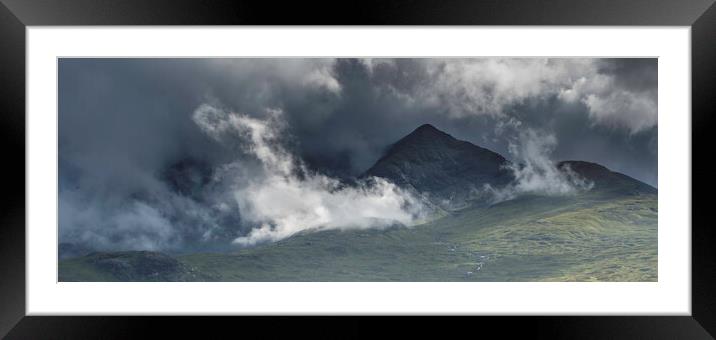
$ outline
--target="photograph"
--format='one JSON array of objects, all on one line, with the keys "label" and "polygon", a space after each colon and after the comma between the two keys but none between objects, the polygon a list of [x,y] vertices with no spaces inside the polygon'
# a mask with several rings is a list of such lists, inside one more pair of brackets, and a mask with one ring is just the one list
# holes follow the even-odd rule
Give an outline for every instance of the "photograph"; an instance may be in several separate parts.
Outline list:
[{"label": "photograph", "polygon": [[312,338],[363,338],[436,334],[442,338],[489,332],[509,338],[587,339],[713,339],[716,334],[716,267],[711,259],[716,236],[707,206],[715,189],[709,164],[716,81],[716,0],[661,1],[381,1],[350,6],[319,3],[276,4],[263,1],[184,1],[0,0],[0,79],[5,200],[0,218],[0,339],[74,339],[161,338],[178,331],[182,337],[219,338],[254,330],[268,337],[307,335]]},{"label": "photograph", "polygon": [[658,282],[658,58],[478,57],[327,58],[287,57],[193,58],[57,58],[58,281],[341,282]]}]

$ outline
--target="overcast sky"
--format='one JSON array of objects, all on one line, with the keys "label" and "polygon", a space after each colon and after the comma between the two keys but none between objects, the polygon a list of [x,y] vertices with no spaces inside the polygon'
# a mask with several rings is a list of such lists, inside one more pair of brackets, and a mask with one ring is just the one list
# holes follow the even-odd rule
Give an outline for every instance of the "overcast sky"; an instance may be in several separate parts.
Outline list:
[{"label": "overcast sky", "polygon": [[[485,58],[477,59],[59,59],[60,226],[62,235],[108,243],[118,241],[96,229],[82,229],[74,226],[108,219],[103,212],[127,205],[127,197],[137,197],[141,192],[166,190],[160,176],[168,166],[189,158],[215,167],[235,161],[237,150],[211,138],[194,118],[201,105],[253,119],[264,119],[279,111],[284,125],[280,133],[288,151],[327,175],[339,178],[359,175],[378,159],[386,147],[422,124],[429,123],[454,136],[490,149],[510,158],[507,145],[520,130],[532,129],[554,137],[556,141],[551,157],[555,160],[583,160],[596,162],[657,187],[657,59],[511,59]],[[132,225],[131,219],[156,219],[158,228],[142,238],[150,248],[158,248],[156,239],[171,245],[174,220],[158,221],[169,215],[165,210],[192,211],[194,202],[176,202],[157,213],[151,199],[144,199],[147,208],[134,205],[135,217],[115,216],[118,225]]]}]

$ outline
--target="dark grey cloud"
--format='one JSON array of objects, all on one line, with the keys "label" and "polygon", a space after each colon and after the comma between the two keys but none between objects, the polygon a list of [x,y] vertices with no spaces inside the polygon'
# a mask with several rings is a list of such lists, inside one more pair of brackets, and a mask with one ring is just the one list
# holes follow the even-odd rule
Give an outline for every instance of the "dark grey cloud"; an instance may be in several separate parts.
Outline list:
[{"label": "dark grey cloud", "polygon": [[204,133],[191,118],[197,108],[204,104],[264,120],[267,110],[280,110],[287,125],[282,138],[287,149],[324,174],[336,177],[355,177],[372,165],[388,145],[427,122],[453,135],[499,152],[509,158],[508,141],[519,129],[532,128],[554,136],[556,143],[551,155],[554,160],[581,160],[594,161],[655,186],[657,182],[657,59],[180,59],[61,59],[59,65],[60,239],[84,241],[100,248],[138,248],[183,249],[197,243],[219,246],[249,231],[237,210],[226,206],[233,201],[231,183],[214,182],[200,189],[181,189],[166,175],[214,178],[229,164],[239,164],[248,175],[260,167],[239,149],[218,143]]}]

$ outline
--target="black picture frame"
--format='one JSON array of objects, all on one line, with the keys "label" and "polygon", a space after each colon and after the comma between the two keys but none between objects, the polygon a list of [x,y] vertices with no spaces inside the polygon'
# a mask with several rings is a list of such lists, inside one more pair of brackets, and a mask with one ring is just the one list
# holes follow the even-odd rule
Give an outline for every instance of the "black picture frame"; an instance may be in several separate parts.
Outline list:
[{"label": "black picture frame", "polygon": [[[272,337],[281,333],[295,335],[301,333],[323,337],[366,337],[378,332],[376,322],[390,327],[379,330],[381,335],[407,336],[413,333],[424,335],[435,333],[443,337],[456,336],[465,331],[496,331],[502,336],[522,336],[556,338],[712,338],[716,333],[716,263],[712,260],[712,245],[716,243],[716,232],[709,221],[708,193],[715,189],[707,159],[713,154],[710,148],[710,131],[716,100],[716,7],[713,0],[671,1],[661,0],[575,0],[533,1],[521,0],[445,1],[364,1],[355,3],[341,2],[201,1],[17,0],[0,0],[0,148],[3,160],[2,205],[0,219],[0,337],[23,339],[48,338],[126,338],[167,336],[171,330],[185,336],[196,335],[207,338],[225,334],[240,336],[239,331],[252,328]],[[692,109],[692,205],[692,316],[621,316],[477,317],[441,318],[439,322],[400,318],[385,319],[332,317],[328,320],[308,320],[304,317],[170,317],[26,316],[25,309],[25,53],[25,27],[47,25],[598,25],[691,26]]]}]

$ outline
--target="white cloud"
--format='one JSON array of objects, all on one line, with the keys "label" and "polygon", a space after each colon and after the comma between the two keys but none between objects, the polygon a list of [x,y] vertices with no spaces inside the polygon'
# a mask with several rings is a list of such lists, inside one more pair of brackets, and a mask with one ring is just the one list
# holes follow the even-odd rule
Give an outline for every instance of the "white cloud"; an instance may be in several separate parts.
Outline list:
[{"label": "white cloud", "polygon": [[614,75],[595,74],[588,77],[581,77],[568,88],[562,88],[557,96],[562,100],[569,102],[581,102],[588,108],[590,117],[595,124],[616,128],[623,128],[628,129],[630,133],[636,133],[657,125],[657,104],[655,88],[650,91],[634,91],[618,86]]},{"label": "white cloud", "polygon": [[510,143],[509,150],[515,161],[508,166],[516,180],[504,188],[494,188],[487,186],[486,190],[493,194],[495,201],[502,201],[514,198],[522,194],[537,194],[551,196],[571,195],[591,188],[594,184],[584,179],[567,167],[559,170],[555,163],[551,160],[550,155],[557,144],[557,138],[553,135],[540,132],[528,128],[521,131],[517,140]]},{"label": "white cloud", "polygon": [[590,109],[590,116],[596,123],[608,126],[628,128],[631,133],[636,133],[654,126],[657,124],[657,105],[655,100],[639,94],[627,91],[613,91],[604,96],[600,96],[596,94],[590,94],[585,96],[581,101]]},{"label": "white cloud", "polygon": [[[601,73],[600,68],[600,59],[583,59],[577,58],[555,59],[533,58],[474,58],[472,59],[423,59],[423,63],[427,74],[426,81],[419,86],[411,89],[407,95],[412,102],[418,102],[424,105],[447,108],[449,114],[456,117],[475,115],[505,116],[510,114],[509,109],[513,106],[534,98],[543,99],[554,96],[567,103],[583,103],[589,111],[589,116],[593,123],[615,128],[625,128],[632,134],[656,126],[657,118],[656,88],[646,91],[638,91],[626,88],[617,82],[618,74]],[[371,61],[365,65],[371,65],[370,70],[375,61]]]},{"label": "white cloud", "polygon": [[[489,115],[496,116],[509,115],[511,107],[532,98],[547,98],[555,96],[566,103],[581,103],[587,107],[591,121],[595,124],[622,129],[634,134],[657,125],[656,88],[645,90],[632,89],[618,82],[619,73],[602,71],[602,58],[455,58],[447,59],[427,58],[415,60],[420,69],[410,69],[406,72],[418,72],[425,78],[407,87],[394,84],[383,84],[385,90],[402,99],[409,105],[423,105],[445,109],[454,117],[463,117],[469,115]],[[343,88],[335,73],[336,59],[324,58],[307,58],[303,59],[217,59],[211,63],[221,72],[230,74],[239,82],[247,84],[253,89],[252,100],[268,102],[284,94],[275,84],[282,84],[292,87],[321,90],[336,95],[342,94]],[[374,58],[359,59],[370,75],[375,75],[379,67],[397,68],[396,59]],[[416,75],[402,74],[409,78]]]},{"label": "white cloud", "polygon": [[[570,72],[574,69],[581,69],[560,60],[536,59],[529,58],[517,59],[483,58],[468,59],[426,60],[429,77],[433,80],[421,92],[430,101],[438,101],[449,106],[451,114],[458,116],[475,114],[502,115],[508,106],[520,103],[529,98],[547,96],[570,84]],[[580,63],[584,66],[589,64]]]},{"label": "white cloud", "polygon": [[395,64],[395,59],[377,58],[361,58],[360,61],[366,68],[371,75],[374,73],[375,69],[378,65],[384,64],[392,66],[396,65]]},{"label": "white cloud", "polygon": [[257,226],[246,235],[235,239],[234,244],[251,245],[259,242],[280,240],[301,231],[313,231],[317,230],[384,227],[395,224],[412,225],[420,213],[420,203],[415,197],[383,179],[372,178],[351,186],[346,185],[335,179],[308,170],[301,161],[281,147],[280,140],[283,130],[280,111],[269,111],[268,119],[259,119],[225,111],[203,104],[194,113],[194,121],[209,135],[218,141],[237,138],[244,142],[245,150],[261,162],[263,171],[249,179],[248,183],[238,185],[234,195],[243,218]]},{"label": "white cloud", "polygon": [[336,94],[340,93],[341,89],[341,85],[335,77],[332,72],[332,66],[326,66],[316,69],[309,73],[304,76],[303,80],[303,84],[314,87],[324,89],[332,93]]},{"label": "white cloud", "polygon": [[[335,58],[280,58],[276,59],[270,58],[242,58],[228,59],[218,58],[209,60],[210,70],[218,74],[231,78],[232,83],[240,84],[244,91],[249,91],[253,101],[265,102],[273,100],[285,94],[285,89],[312,89],[325,90],[334,94],[339,94],[342,88],[334,72]],[[236,93],[242,97],[246,93]]]},{"label": "white cloud", "polygon": [[72,241],[90,245],[94,249],[98,249],[153,250],[166,249],[176,245],[178,241],[176,230],[163,214],[154,207],[140,201],[132,201],[119,207],[104,208],[91,205],[72,193],[64,193],[59,206],[60,212],[60,221],[64,227],[61,231],[61,238],[71,237]]}]

